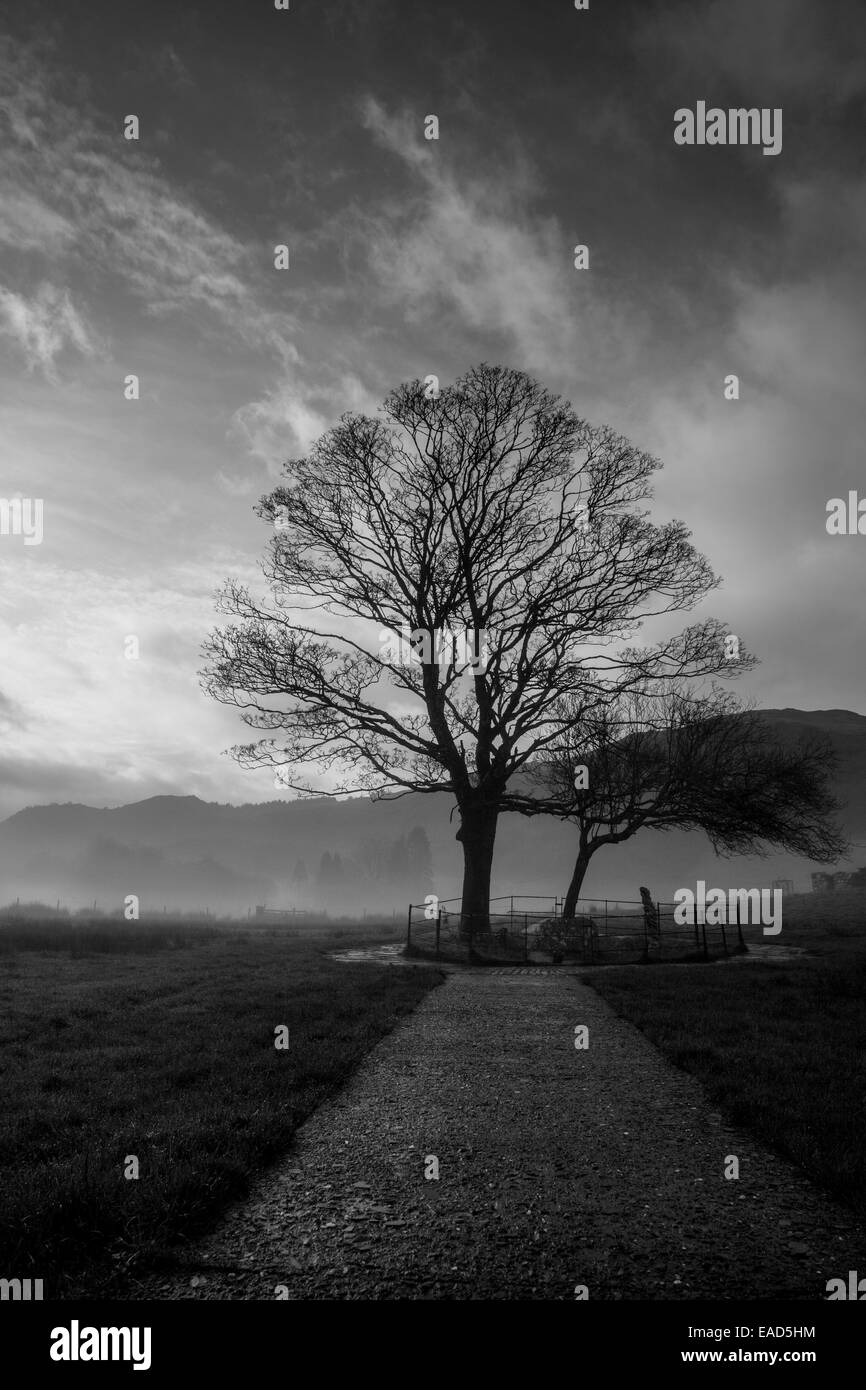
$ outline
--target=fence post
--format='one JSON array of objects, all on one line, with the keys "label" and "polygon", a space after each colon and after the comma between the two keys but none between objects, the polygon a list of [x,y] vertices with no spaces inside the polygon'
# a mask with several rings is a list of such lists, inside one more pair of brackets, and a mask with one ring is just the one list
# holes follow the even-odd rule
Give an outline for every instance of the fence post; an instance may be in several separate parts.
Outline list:
[{"label": "fence post", "polygon": [[406,939],[407,949],[411,944],[411,935],[412,913],[412,906],[410,902],[408,911],[407,928],[407,941]]},{"label": "fence post", "polygon": [[438,961],[440,954],[440,935],[441,913],[441,909],[437,910],[435,937],[435,953]]},{"label": "fence post", "polygon": [[524,962],[528,962],[528,917],[526,913],[524,915]]}]

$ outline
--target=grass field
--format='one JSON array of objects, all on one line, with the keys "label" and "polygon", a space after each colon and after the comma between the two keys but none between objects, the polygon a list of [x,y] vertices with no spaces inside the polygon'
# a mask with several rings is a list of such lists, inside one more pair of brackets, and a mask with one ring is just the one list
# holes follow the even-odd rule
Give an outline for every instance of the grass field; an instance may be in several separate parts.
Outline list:
[{"label": "grass field", "polygon": [[[244,1193],[255,1171],[286,1148],[296,1127],[350,1074],[360,1059],[442,977],[433,967],[343,966],[326,958],[323,946],[286,938],[278,933],[164,925],[161,935],[144,924],[75,924],[74,940],[65,924],[36,923],[0,931],[0,1270],[0,1277],[41,1277],[50,1298],[104,1292],[135,1263],[202,1229],[226,1201]],[[276,1050],[275,1028],[289,1027],[289,1048]],[[139,1178],[125,1178],[129,1155],[138,1159]]]},{"label": "grass field", "polygon": [[749,963],[614,968],[584,972],[584,978],[624,1017],[639,1027],[672,1062],[698,1077],[713,1100],[731,1120],[746,1127],[779,1152],[795,1161],[816,1180],[866,1217],[866,1145],[863,1138],[866,1091],[866,893],[808,895],[786,906],[779,944],[799,945],[814,954],[776,964]]}]

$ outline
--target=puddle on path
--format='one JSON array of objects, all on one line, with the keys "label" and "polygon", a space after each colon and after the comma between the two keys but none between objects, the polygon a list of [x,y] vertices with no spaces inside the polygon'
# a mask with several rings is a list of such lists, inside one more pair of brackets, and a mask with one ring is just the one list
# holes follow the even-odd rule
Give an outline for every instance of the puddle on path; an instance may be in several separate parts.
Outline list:
[{"label": "puddle on path", "polygon": [[790,960],[808,955],[808,951],[801,947],[778,944],[751,944],[747,953],[732,956],[714,963],[725,964],[756,962],[772,963]]},{"label": "puddle on path", "polygon": [[348,949],[329,953],[332,959],[345,963],[368,962],[403,964],[412,964],[411,960],[407,960],[402,954],[403,948],[402,943],[391,943],[381,945]]}]

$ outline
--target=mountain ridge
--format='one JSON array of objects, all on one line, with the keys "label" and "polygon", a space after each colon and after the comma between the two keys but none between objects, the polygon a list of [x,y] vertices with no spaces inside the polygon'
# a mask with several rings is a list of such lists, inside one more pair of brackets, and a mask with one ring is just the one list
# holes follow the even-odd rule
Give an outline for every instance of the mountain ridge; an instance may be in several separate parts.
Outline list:
[{"label": "mountain ridge", "polygon": [[[0,822],[0,904],[18,897],[115,907],[131,892],[140,896],[142,911],[166,907],[239,912],[260,902],[321,906],[337,911],[405,909],[411,889],[399,875],[389,878],[382,868],[415,824],[425,830],[432,850],[433,882],[418,884],[415,902],[431,890],[444,900],[459,895],[463,860],[455,836],[452,794],[414,794],[373,802],[365,795],[241,803],[207,802],[194,795],[157,795],[117,806],[92,807],[75,801],[25,807]],[[810,871],[822,866],[788,855],[717,857],[702,833],[644,831],[623,845],[605,848],[594,857],[585,884],[585,896],[637,899],[639,886],[646,883],[658,899],[669,900],[676,888],[700,878],[723,885],[766,886],[773,877],[793,878],[798,887],[808,888]],[[576,851],[575,828],[548,818],[503,814],[498,831],[492,894],[564,894]],[[755,711],[775,725],[782,740],[813,732],[827,735],[840,758],[833,786],[844,804],[843,823],[851,840],[866,842],[866,716],[843,709],[805,711],[792,707]],[[344,884],[315,886],[321,855],[327,851],[347,861]],[[305,864],[306,883],[294,877],[300,859]]]}]

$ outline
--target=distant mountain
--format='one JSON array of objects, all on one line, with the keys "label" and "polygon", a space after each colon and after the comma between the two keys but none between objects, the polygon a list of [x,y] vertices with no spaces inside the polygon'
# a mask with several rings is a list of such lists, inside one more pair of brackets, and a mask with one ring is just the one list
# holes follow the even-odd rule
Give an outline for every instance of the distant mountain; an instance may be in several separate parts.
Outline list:
[{"label": "distant mountain", "polygon": [[[244,912],[253,904],[324,906],[333,911],[400,910],[432,891],[444,899],[460,894],[462,856],[454,837],[459,821],[450,795],[413,795],[373,803],[365,796],[334,800],[281,801],[237,806],[206,803],[193,796],[160,796],[110,810],[73,804],[30,807],[0,822],[0,905],[19,897],[82,906],[96,901],[105,909],[119,908],[126,894],[138,894],[142,910],[206,908],[219,912]],[[585,883],[585,895],[634,900],[643,883],[662,901],[700,877],[717,886],[767,886],[774,877],[790,878],[805,891],[814,864],[795,856],[717,858],[704,835],[645,831],[620,846],[605,848],[595,856]],[[493,895],[563,895],[576,850],[574,828],[543,817],[501,817],[494,870]],[[782,741],[821,732],[840,754],[834,786],[845,807],[842,819],[850,838],[857,843],[851,864],[866,864],[866,717],[849,711],[762,710]],[[426,831],[432,856],[432,880],[425,882],[400,865],[403,841],[414,826]],[[328,854],[327,875],[319,878],[322,854]],[[295,878],[301,860],[307,877]]]},{"label": "distant mountain", "polygon": [[843,819],[853,839],[866,839],[862,833],[866,825],[866,717],[851,711],[838,709],[808,712],[790,708],[760,711],[762,716],[773,724],[780,740],[796,741],[802,736],[810,734],[823,734],[829,738],[839,757],[835,780],[836,793],[845,806]]}]

